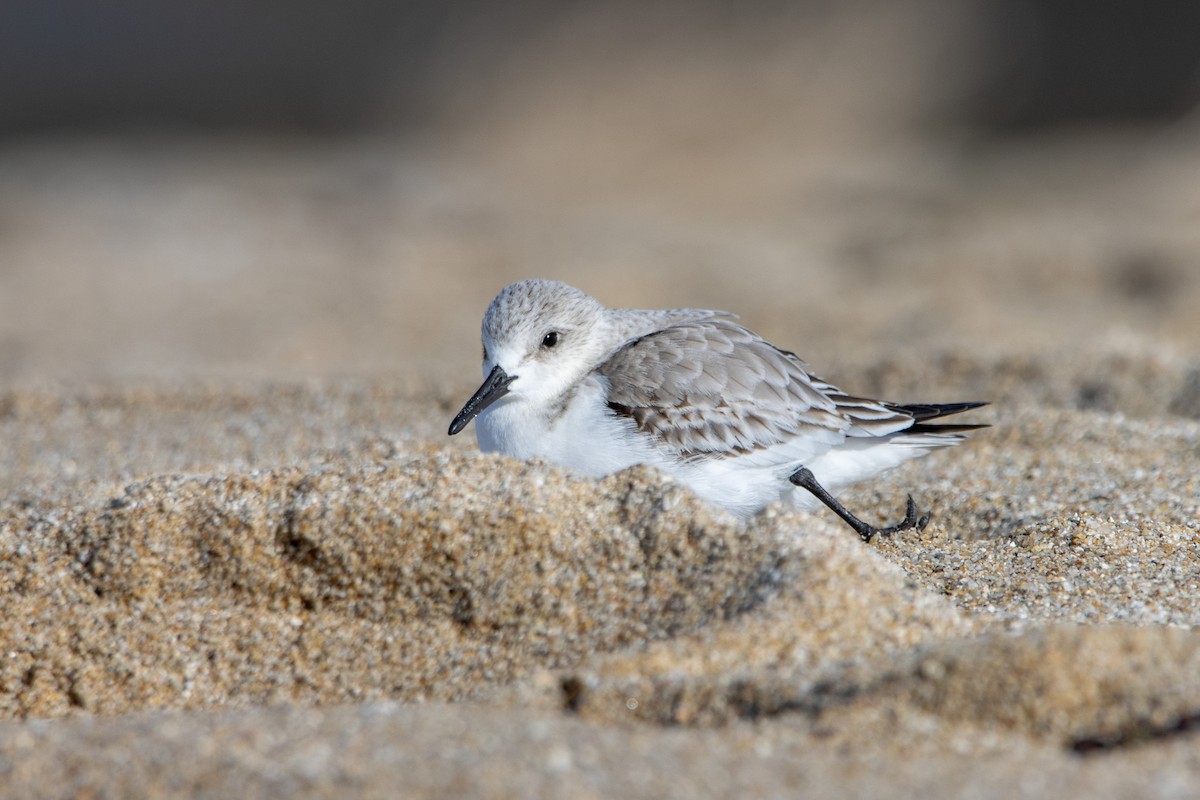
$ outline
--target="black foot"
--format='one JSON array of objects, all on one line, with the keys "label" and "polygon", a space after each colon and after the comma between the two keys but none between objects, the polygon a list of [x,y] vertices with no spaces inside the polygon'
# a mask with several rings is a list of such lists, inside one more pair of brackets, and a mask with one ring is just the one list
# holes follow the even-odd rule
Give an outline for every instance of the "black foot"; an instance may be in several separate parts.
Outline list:
[{"label": "black foot", "polygon": [[897,524],[883,528],[872,526],[855,516],[818,483],[809,469],[802,467],[789,477],[790,482],[809,491],[856,531],[865,542],[869,542],[875,535],[889,535],[912,529],[923,530],[929,522],[930,514],[920,515],[911,494],[907,499],[905,518]]},{"label": "black foot", "polygon": [[904,519],[897,524],[884,528],[874,528],[869,535],[861,533],[865,541],[869,541],[875,535],[889,535],[907,530],[914,529],[918,531],[923,530],[927,525],[930,519],[930,513],[920,515],[917,507],[911,495],[907,495],[906,514]]}]

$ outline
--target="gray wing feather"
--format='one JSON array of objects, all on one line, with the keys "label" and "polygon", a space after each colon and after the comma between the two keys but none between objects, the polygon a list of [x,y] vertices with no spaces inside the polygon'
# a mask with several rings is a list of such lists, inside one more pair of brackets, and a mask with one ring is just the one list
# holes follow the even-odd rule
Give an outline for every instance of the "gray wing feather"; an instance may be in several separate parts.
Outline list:
[{"label": "gray wing feather", "polygon": [[[608,405],[615,413],[631,418],[638,427],[684,459],[779,450],[780,461],[790,459],[790,445],[804,440],[803,449],[825,451],[848,436],[880,436],[907,428],[914,422],[912,416],[873,401],[852,397],[811,375],[799,357],[777,348],[729,319],[713,318],[681,323],[631,340],[615,352],[597,370],[609,383]],[[816,454],[808,451],[801,458]]]}]

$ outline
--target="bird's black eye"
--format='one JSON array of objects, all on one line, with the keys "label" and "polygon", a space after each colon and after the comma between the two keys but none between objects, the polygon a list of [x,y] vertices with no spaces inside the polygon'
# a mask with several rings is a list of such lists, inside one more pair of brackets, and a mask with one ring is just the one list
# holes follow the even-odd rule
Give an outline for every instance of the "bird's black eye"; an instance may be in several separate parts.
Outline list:
[{"label": "bird's black eye", "polygon": [[554,331],[551,331],[544,336],[542,342],[542,346],[548,348],[552,348],[556,346],[559,341],[560,336],[558,332]]}]

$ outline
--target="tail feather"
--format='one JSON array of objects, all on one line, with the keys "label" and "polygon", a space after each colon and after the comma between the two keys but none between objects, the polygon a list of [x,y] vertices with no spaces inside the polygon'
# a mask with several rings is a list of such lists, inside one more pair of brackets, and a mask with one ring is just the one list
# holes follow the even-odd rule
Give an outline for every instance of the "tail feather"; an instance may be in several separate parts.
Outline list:
[{"label": "tail feather", "polygon": [[944,404],[889,404],[889,407],[912,416],[914,420],[914,424],[901,432],[905,434],[958,434],[989,427],[989,424],[931,424],[926,421],[961,413],[970,410],[988,405],[988,402],[960,402]]}]

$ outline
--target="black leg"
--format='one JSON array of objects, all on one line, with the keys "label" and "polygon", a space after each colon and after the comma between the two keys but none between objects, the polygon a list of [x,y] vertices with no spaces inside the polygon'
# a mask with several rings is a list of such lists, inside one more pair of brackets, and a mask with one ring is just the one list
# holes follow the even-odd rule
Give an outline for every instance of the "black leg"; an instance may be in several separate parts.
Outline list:
[{"label": "black leg", "polygon": [[864,541],[868,542],[876,535],[888,535],[911,529],[923,530],[929,521],[929,513],[918,517],[918,510],[910,494],[907,501],[905,518],[897,524],[884,528],[876,528],[858,518],[847,509],[822,486],[818,483],[813,474],[808,468],[802,467],[789,477],[790,482],[809,491],[856,531]]}]

